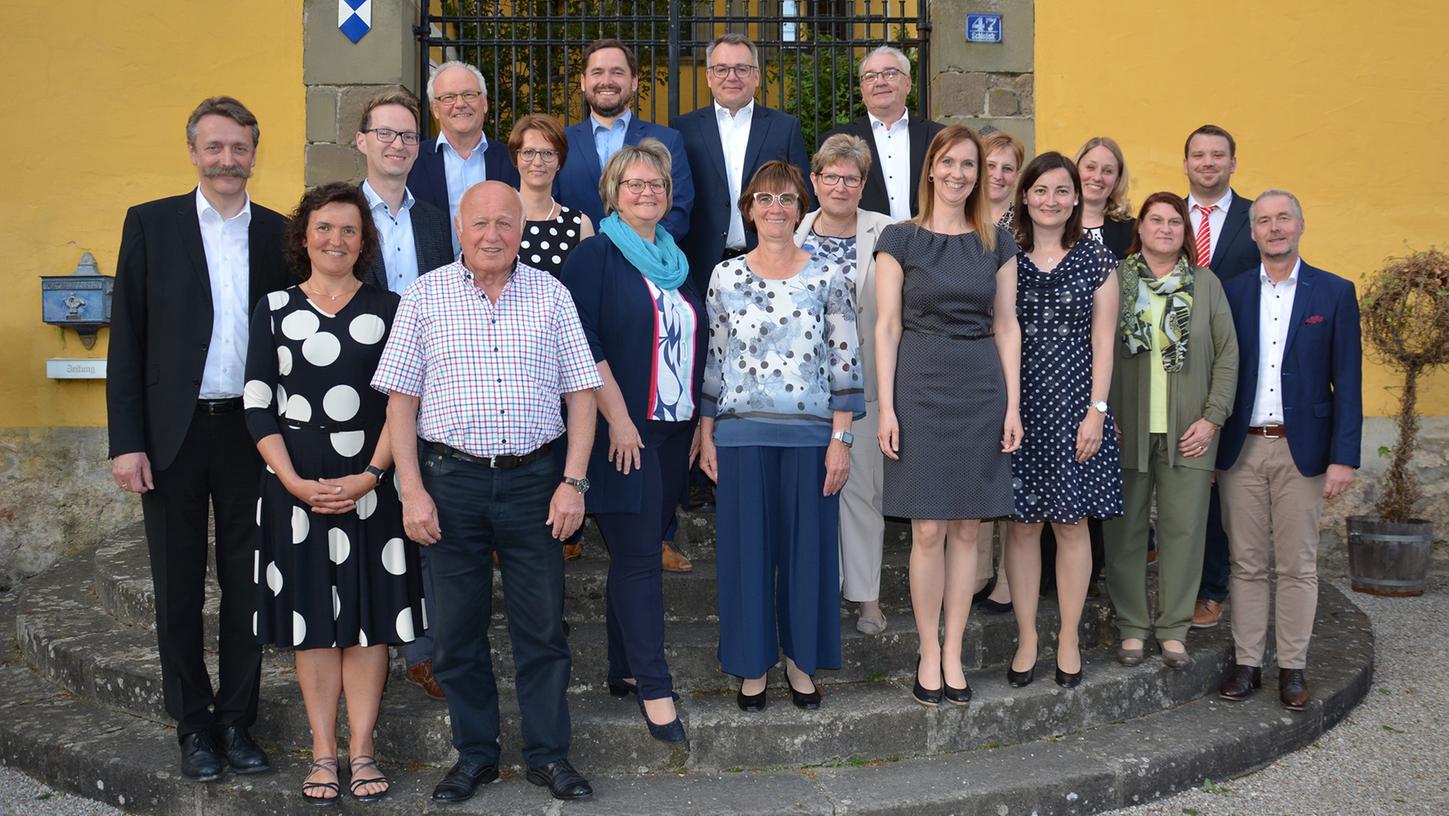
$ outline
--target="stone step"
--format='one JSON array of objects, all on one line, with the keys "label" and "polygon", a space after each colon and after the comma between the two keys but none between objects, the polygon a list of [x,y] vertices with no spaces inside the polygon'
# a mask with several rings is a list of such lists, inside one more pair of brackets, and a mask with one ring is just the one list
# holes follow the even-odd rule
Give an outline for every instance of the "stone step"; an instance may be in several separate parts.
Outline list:
[{"label": "stone step", "polygon": [[[891,816],[947,814],[1091,814],[1153,800],[1210,780],[1221,781],[1257,768],[1312,741],[1343,718],[1366,694],[1373,673],[1373,637],[1366,617],[1332,587],[1322,586],[1315,640],[1314,699],[1306,712],[1291,715],[1278,707],[1273,680],[1252,700],[1234,705],[1206,696],[1173,708],[1020,744],[951,753],[950,742],[923,743],[937,754],[914,759],[891,755],[811,766],[802,760],[782,769],[754,771],[684,769],[642,774],[610,774],[575,755],[575,764],[589,776],[597,793],[590,803],[558,805],[514,771],[466,804],[440,807],[426,799],[442,770],[388,762],[386,770],[396,781],[389,799],[365,805],[344,798],[336,812],[387,816],[422,813],[495,814],[580,812],[598,816],[704,813],[739,816],[786,813]],[[0,652],[0,763],[25,771],[58,788],[137,813],[224,815],[304,812],[298,790],[308,759],[270,744],[275,773],[198,785],[177,774],[174,731],[147,719],[133,717],[51,683],[15,661],[13,652]],[[783,718],[770,730],[750,736],[762,750],[797,738],[782,732]],[[965,711],[921,712],[921,718],[938,724],[966,722],[977,705]],[[833,695],[817,717],[839,718],[846,713]],[[1088,685],[1063,697],[1081,697],[1105,671],[1090,667]],[[505,741],[504,764],[517,764],[516,740]],[[991,696],[987,681],[974,679],[981,697]],[[1011,721],[1030,722],[1031,712],[1023,709]],[[786,706],[776,705],[765,716],[779,717]],[[1197,664],[1184,675],[1205,671]]]},{"label": "stone step", "polygon": [[[734,681],[724,681],[724,692],[686,694],[679,708],[692,741],[682,746],[667,746],[649,739],[632,700],[620,702],[583,683],[573,688],[574,759],[605,772],[776,767],[957,751],[1065,734],[1179,705],[1205,694],[1219,680],[1231,650],[1224,631],[1194,638],[1192,669],[1175,673],[1153,665],[1128,670],[1115,664],[1103,649],[1086,653],[1087,683],[1072,691],[1061,690],[1050,681],[1051,659],[1042,660],[1040,681],[1025,689],[1008,688],[1001,667],[969,674],[977,697],[969,707],[926,710],[911,701],[907,676],[888,681],[862,676],[866,667],[820,675],[827,702],[821,712],[802,712],[790,706],[778,673],[773,705],[763,715],[740,713],[733,700]],[[23,658],[44,677],[84,698],[159,722],[165,720],[154,637],[149,631],[124,626],[95,607],[87,573],[68,564],[29,581],[15,621]],[[452,755],[445,709],[409,684],[395,681],[384,697],[377,753],[396,762],[445,764]],[[288,655],[270,652],[264,662],[260,736],[287,750],[308,746],[306,719]],[[892,668],[909,667],[915,639],[900,636],[851,639],[857,643],[894,644]],[[601,660],[601,633],[591,626],[572,635],[582,666],[587,659]],[[502,696],[505,741],[517,745],[518,721],[513,695],[506,688]],[[499,648],[496,661],[501,678],[511,675],[506,649]],[[712,657],[714,631],[703,624],[684,624],[700,628]]]}]

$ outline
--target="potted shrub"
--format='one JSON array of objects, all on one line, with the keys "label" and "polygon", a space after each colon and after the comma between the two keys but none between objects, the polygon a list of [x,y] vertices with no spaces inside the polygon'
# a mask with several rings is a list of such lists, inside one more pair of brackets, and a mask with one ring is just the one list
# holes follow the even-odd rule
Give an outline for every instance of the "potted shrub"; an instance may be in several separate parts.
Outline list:
[{"label": "potted shrub", "polygon": [[1433,540],[1433,523],[1412,516],[1422,490],[1410,463],[1417,448],[1418,420],[1416,409],[1419,380],[1435,368],[1449,364],[1449,255],[1434,249],[1392,259],[1373,276],[1361,300],[1363,334],[1378,358],[1403,376],[1394,446],[1380,451],[1391,459],[1382,481],[1383,487],[1372,516],[1355,516],[1347,518],[1352,589],[1379,595],[1406,596],[1423,594]]}]

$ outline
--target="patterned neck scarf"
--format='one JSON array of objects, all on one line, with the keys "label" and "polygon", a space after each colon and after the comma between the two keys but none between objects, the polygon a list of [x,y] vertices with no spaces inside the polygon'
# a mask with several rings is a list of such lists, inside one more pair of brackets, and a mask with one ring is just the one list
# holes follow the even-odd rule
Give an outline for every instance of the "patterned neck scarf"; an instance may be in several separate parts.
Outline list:
[{"label": "patterned neck scarf", "polygon": [[1195,277],[1185,256],[1180,256],[1172,271],[1161,278],[1155,278],[1140,252],[1130,256],[1120,264],[1119,273],[1122,290],[1120,330],[1129,352],[1135,354],[1152,349],[1154,342],[1154,328],[1150,322],[1151,307],[1150,293],[1167,297],[1161,328],[1169,344],[1162,351],[1163,369],[1170,373],[1180,371],[1186,358]]}]

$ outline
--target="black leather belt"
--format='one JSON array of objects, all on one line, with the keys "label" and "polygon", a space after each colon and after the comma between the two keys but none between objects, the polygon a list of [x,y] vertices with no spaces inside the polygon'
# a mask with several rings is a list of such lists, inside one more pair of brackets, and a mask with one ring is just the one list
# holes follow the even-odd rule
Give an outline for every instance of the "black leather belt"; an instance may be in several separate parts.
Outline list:
[{"label": "black leather belt", "polygon": [[238,397],[219,399],[198,399],[196,409],[198,413],[213,415],[232,413],[243,409],[243,399]]},{"label": "black leather belt", "polygon": [[438,442],[423,440],[424,448],[444,456],[471,463],[484,465],[496,469],[513,469],[533,462],[549,454],[553,442],[545,443],[531,452],[521,455],[476,456]]}]

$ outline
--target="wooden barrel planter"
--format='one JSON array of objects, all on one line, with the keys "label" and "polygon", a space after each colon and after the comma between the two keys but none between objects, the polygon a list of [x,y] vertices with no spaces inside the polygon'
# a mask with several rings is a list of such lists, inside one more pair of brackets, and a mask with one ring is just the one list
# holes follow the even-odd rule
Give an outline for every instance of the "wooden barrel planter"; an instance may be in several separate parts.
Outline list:
[{"label": "wooden barrel planter", "polygon": [[1403,523],[1389,522],[1370,516],[1350,516],[1347,521],[1350,574],[1353,590],[1378,596],[1406,597],[1423,595],[1433,543],[1433,522],[1414,519]]}]

